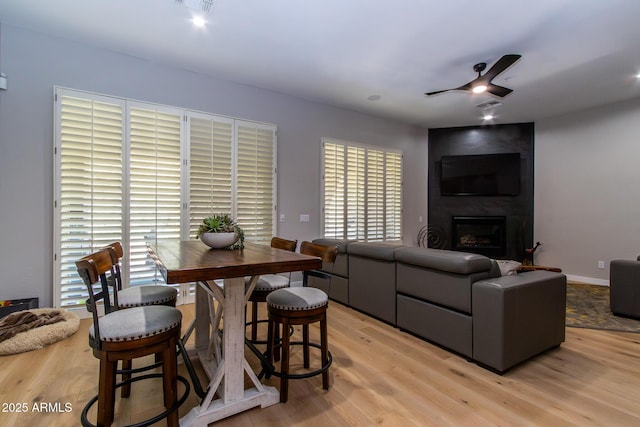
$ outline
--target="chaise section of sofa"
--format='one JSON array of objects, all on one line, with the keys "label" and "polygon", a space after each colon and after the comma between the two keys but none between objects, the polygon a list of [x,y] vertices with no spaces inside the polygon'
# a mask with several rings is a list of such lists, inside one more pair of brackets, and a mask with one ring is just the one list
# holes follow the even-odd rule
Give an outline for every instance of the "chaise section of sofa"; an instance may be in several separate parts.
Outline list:
[{"label": "chaise section of sofa", "polygon": [[473,321],[473,353],[472,357],[475,361],[496,371],[502,372],[551,348],[559,346],[565,339],[566,299],[566,275],[547,271],[532,271],[529,272],[489,279],[474,283],[472,293]]}]

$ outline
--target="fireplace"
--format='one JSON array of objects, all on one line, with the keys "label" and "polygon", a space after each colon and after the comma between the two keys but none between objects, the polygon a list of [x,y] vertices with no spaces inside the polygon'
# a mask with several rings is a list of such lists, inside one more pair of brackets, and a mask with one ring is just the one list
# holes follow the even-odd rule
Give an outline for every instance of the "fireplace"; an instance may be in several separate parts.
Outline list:
[{"label": "fireplace", "polygon": [[453,250],[476,253],[494,258],[502,257],[506,255],[506,217],[502,216],[453,216],[452,221],[451,246]]}]

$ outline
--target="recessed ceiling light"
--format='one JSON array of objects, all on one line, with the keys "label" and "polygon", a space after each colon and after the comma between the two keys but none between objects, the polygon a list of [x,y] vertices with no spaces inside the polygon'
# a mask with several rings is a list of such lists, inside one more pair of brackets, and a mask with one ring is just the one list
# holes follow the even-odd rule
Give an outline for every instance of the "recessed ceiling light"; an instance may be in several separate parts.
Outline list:
[{"label": "recessed ceiling light", "polygon": [[381,99],[381,96],[376,94],[374,95],[372,95],[367,98],[370,101],[377,101]]},{"label": "recessed ceiling light", "polygon": [[483,120],[488,121],[493,119],[495,117],[491,114],[486,114],[483,116]]},{"label": "recessed ceiling light", "polygon": [[638,73],[637,75],[636,73],[636,78],[640,79],[640,73]]},{"label": "recessed ceiling light", "polygon": [[206,21],[200,16],[194,16],[192,20],[193,25],[197,27],[204,27],[206,23]]}]

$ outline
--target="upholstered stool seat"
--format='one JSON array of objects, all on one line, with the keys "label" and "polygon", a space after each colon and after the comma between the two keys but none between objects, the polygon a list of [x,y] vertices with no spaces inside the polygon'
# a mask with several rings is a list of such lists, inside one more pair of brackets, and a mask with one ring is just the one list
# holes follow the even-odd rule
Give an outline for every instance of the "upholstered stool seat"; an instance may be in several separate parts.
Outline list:
[{"label": "upholstered stool seat", "polygon": [[[266,275],[262,275],[258,280],[254,288],[254,292],[267,291],[272,291],[274,290],[288,287],[290,282],[289,278],[286,276],[275,274],[268,274]],[[250,276],[245,279],[245,285],[249,287],[250,280]]]},{"label": "upholstered stool seat", "polygon": [[127,308],[145,306],[159,305],[176,306],[177,290],[169,286],[163,285],[151,285],[149,286],[137,286],[124,289],[118,291],[118,308]]},{"label": "upholstered stool seat", "polygon": [[113,242],[104,248],[110,252],[112,260],[111,274],[107,278],[108,284],[113,288],[112,302],[116,309],[156,305],[176,306],[177,294],[176,289],[166,285],[151,285],[135,286],[123,289],[120,267],[120,262],[124,254],[122,246],[120,242]]},{"label": "upholstered stool seat", "polygon": [[[134,340],[157,335],[180,326],[182,317],[180,310],[165,306],[149,306],[147,307],[135,307],[125,310],[113,311],[110,315],[99,318],[98,322],[100,334],[100,339],[105,342],[120,342]],[[95,335],[94,327],[92,324],[89,329],[90,340],[95,340]]]},{"label": "upholstered stool seat", "polygon": [[306,287],[285,288],[277,292],[272,292],[267,298],[267,302],[270,307],[282,310],[290,310],[295,311],[310,310],[328,305],[328,297],[326,293],[316,288]]}]

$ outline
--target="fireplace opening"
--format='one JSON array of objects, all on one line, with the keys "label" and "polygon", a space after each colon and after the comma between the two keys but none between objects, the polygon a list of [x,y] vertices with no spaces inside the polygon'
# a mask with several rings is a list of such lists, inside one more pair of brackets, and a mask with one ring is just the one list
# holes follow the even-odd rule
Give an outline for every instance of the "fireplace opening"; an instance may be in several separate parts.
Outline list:
[{"label": "fireplace opening", "polygon": [[452,249],[457,251],[470,252],[479,254],[494,258],[501,257],[506,255],[506,217],[502,216],[454,216],[452,219]]}]

